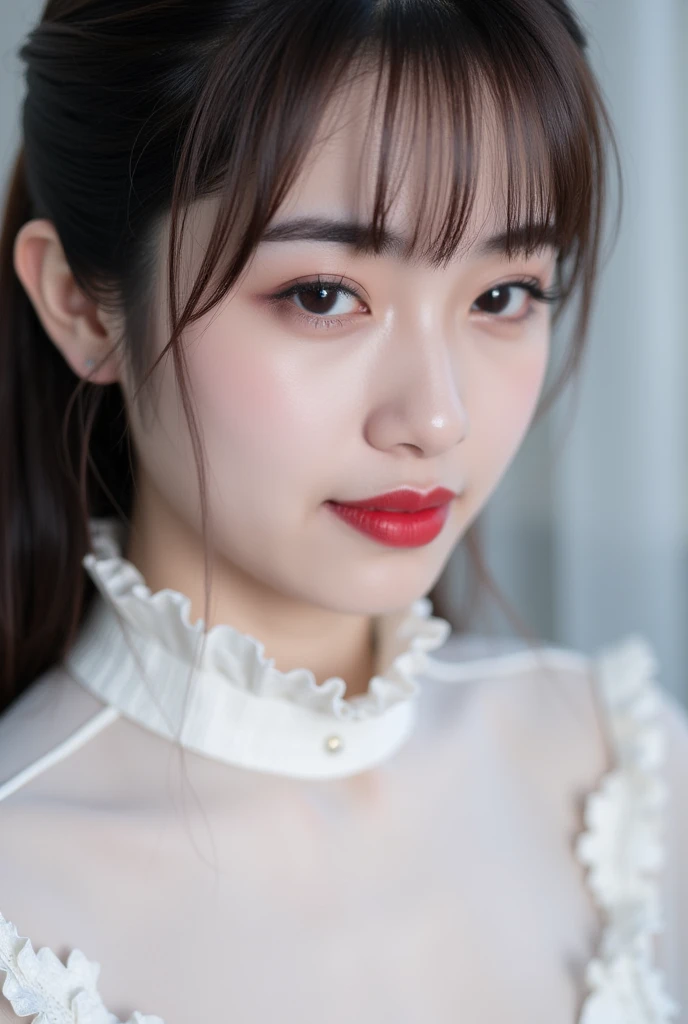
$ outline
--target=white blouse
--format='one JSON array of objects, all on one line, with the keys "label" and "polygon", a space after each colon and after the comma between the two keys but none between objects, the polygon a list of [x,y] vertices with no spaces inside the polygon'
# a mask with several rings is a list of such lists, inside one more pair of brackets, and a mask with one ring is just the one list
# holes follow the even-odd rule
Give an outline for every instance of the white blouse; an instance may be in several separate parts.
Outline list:
[{"label": "white blouse", "polygon": [[[258,640],[227,625],[191,624],[189,598],[168,588],[152,595],[137,569],[122,557],[125,540],[120,523],[93,519],[94,550],[83,562],[100,591],[69,657],[33,683],[0,718],[0,905],[0,1021],[31,1017],[35,1024],[268,1024],[387,1024],[688,1024],[688,715],[657,681],[655,658],[643,638],[631,637],[591,659],[557,648],[509,650],[502,642],[454,635],[424,597],[402,612],[376,618],[376,671],[366,694],[345,698],[345,681],[333,677],[320,686],[307,668],[281,673]],[[201,668],[187,688],[193,658]]]}]

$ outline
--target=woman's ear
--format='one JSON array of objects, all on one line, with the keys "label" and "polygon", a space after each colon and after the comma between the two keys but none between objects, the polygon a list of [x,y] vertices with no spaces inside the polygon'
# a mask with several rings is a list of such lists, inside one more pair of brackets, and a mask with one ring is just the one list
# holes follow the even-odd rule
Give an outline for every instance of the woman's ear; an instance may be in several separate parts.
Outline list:
[{"label": "woman's ear", "polygon": [[120,380],[119,362],[115,357],[114,325],[101,309],[80,291],[65,257],[59,237],[52,222],[45,219],[36,219],[25,224],[18,233],[14,245],[14,264],[15,270],[45,330],[76,375],[98,384],[109,384]]}]

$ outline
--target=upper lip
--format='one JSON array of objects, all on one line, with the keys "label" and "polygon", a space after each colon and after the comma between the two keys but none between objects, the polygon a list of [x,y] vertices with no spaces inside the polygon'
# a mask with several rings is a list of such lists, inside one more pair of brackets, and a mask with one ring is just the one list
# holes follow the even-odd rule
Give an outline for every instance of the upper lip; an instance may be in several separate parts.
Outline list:
[{"label": "upper lip", "polygon": [[429,508],[437,507],[450,501],[458,496],[456,492],[443,487],[439,487],[427,492],[420,492],[408,488],[404,488],[365,499],[354,501],[336,502],[347,506],[385,511],[417,512]]}]

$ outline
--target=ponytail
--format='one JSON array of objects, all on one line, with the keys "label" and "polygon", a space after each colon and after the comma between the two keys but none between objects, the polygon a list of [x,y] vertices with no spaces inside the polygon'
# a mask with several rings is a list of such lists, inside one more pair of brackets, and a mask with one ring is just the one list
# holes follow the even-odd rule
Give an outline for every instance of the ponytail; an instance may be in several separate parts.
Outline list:
[{"label": "ponytail", "polygon": [[84,457],[85,418],[70,414],[74,403],[86,390],[93,414],[104,399],[106,390],[79,381],[47,334],[14,268],[14,243],[21,228],[36,215],[27,182],[24,151],[22,147],[11,171],[0,237],[0,712],[6,709],[30,682],[60,659],[72,643],[95,590],[80,564],[90,545]]}]

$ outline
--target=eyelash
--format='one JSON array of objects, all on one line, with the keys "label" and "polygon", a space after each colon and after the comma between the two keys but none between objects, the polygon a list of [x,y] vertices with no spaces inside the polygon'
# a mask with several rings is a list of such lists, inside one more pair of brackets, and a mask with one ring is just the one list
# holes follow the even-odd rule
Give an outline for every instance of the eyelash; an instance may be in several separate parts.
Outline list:
[{"label": "eyelash", "polygon": [[[317,294],[322,288],[332,289],[364,302],[361,296],[354,290],[342,284],[343,278],[335,279],[325,279],[319,276],[314,280],[298,283],[273,296],[268,300],[271,305],[279,305],[295,295],[306,293]],[[544,304],[554,304],[563,297],[557,289],[543,290],[537,280],[532,278],[523,278],[497,284],[480,295],[478,300],[493,290],[511,288],[519,288],[528,292],[535,301]],[[317,328],[330,329],[335,326],[342,326],[342,319],[323,316],[321,317],[304,313],[293,306],[291,308],[299,320]],[[518,318],[507,318],[494,314],[495,321],[510,324],[522,324],[536,312],[532,305],[527,314]],[[483,314],[488,317],[492,314]]]}]

